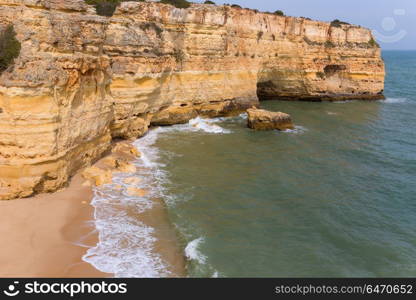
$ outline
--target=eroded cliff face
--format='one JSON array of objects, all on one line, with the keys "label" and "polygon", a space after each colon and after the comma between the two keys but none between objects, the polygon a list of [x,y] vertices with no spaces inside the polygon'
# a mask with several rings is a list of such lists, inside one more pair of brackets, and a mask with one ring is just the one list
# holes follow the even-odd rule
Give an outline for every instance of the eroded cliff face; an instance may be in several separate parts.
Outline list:
[{"label": "eroded cliff face", "polygon": [[108,150],[112,138],[135,138],[144,135],[150,125],[166,125],[186,122],[198,115],[210,117],[229,115],[258,105],[259,98],[305,99],[312,100],[355,99],[381,99],[384,86],[384,64],[380,57],[380,50],[373,42],[371,32],[367,29],[352,25],[331,26],[327,23],[292,17],[283,17],[223,6],[195,5],[188,9],[178,9],[172,6],[157,3],[123,2],[112,18],[97,15],[94,8],[81,0],[0,0],[0,28],[12,23],[23,48],[14,65],[0,75],[0,199],[6,199],[29,196],[37,192],[50,192],[62,187],[77,170],[90,164]]}]

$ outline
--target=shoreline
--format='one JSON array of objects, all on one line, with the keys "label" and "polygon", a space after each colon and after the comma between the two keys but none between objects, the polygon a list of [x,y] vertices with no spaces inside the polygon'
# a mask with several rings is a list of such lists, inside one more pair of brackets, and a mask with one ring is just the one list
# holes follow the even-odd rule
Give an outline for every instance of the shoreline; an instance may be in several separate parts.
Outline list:
[{"label": "shoreline", "polygon": [[[100,269],[113,273],[118,277],[185,277],[187,273],[184,251],[181,247],[179,242],[180,238],[169,218],[167,207],[162,196],[154,188],[155,175],[154,170],[145,163],[146,155],[141,153],[142,147],[136,147],[132,141],[118,141],[113,144],[111,153],[100,160],[91,168],[87,168],[83,173],[88,181],[95,185],[96,197],[92,200],[92,205],[95,209],[96,221],[99,225],[97,230],[101,238],[96,246],[90,248],[85,256],[85,260]],[[108,181],[108,173],[111,173],[112,180]]]},{"label": "shoreline", "polygon": [[[31,277],[64,278],[84,277],[89,278],[112,278],[115,274],[102,272],[88,262],[83,259],[88,250],[99,245],[99,232],[95,226],[95,208],[93,204],[95,188],[83,174],[88,168],[77,173],[70,181],[69,186],[51,194],[39,194],[32,197],[5,201],[0,201],[0,242],[2,246],[0,250],[0,277],[13,278]],[[185,257],[178,241],[178,237],[169,219],[166,206],[163,199],[152,199],[153,207],[134,217],[139,221],[154,229],[153,235],[156,240],[153,246],[154,253],[159,256],[166,266],[168,271],[168,277],[186,277]],[[110,161],[115,157],[122,158],[131,163],[134,156],[120,152],[115,154],[114,152],[105,156],[91,167],[110,170],[112,174],[117,172],[112,168],[105,165]],[[114,150],[119,143],[135,147],[126,141],[112,144]],[[131,177],[139,176],[132,172]]]}]

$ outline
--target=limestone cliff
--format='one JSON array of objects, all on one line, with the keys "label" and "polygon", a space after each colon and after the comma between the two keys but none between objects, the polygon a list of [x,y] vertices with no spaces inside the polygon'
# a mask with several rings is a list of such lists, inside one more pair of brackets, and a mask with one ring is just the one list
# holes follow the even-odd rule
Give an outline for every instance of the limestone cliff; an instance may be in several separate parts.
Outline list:
[{"label": "limestone cliff", "polygon": [[113,17],[98,16],[93,7],[80,0],[0,0],[0,29],[12,23],[21,44],[21,53],[12,66],[0,75],[0,199],[25,197],[37,192],[50,192],[62,187],[77,170],[90,164],[108,150],[112,138],[130,138],[144,135],[150,125],[166,125],[185,122],[198,115],[213,117],[226,115],[258,105],[258,99],[269,98],[321,100],[342,99],[381,99],[384,86],[384,65],[369,29],[348,25],[332,26],[328,23],[299,18],[278,16],[244,9],[221,6],[195,4],[186,10],[163,4],[140,2],[124,2],[117,9]]}]

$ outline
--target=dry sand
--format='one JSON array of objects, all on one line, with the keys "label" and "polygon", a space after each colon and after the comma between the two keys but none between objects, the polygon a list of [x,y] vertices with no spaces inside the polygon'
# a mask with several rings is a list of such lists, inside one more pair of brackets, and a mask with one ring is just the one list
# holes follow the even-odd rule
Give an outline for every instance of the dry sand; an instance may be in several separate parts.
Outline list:
[{"label": "dry sand", "polygon": [[[113,274],[101,273],[90,264],[83,261],[82,257],[86,252],[88,248],[97,245],[98,235],[94,225],[93,216],[94,209],[90,204],[93,195],[92,188],[85,185],[85,179],[79,174],[73,177],[68,187],[55,193],[49,194],[43,194],[28,198],[6,201],[0,201],[0,277],[100,277],[113,277]],[[167,265],[172,277],[186,277],[185,258],[179,245],[176,233],[169,220],[166,208],[162,199],[153,199],[154,203],[153,208],[136,217],[145,224],[154,228],[157,241],[153,248]],[[107,157],[95,163],[95,166],[103,167],[103,162]],[[118,153],[129,161],[133,158]]]},{"label": "dry sand", "polygon": [[79,174],[72,179],[68,188],[52,194],[44,194],[29,198],[7,201],[0,201],[0,277],[109,277],[113,275],[100,272],[91,265],[81,260],[87,249],[85,246],[77,246],[81,244],[91,247],[97,243],[97,236],[93,222],[93,207],[89,204],[92,198],[92,191],[90,187],[82,186],[83,180]]}]

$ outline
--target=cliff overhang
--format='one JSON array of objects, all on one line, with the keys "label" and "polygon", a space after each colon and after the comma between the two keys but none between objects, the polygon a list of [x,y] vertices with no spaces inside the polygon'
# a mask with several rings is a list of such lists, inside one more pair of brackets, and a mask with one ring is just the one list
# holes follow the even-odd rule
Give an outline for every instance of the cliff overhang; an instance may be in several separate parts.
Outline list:
[{"label": "cliff overhang", "polygon": [[259,99],[309,100],[314,101],[349,99],[381,99],[384,87],[384,63],[370,30],[357,26],[344,24],[333,26],[328,23],[299,18],[280,16],[226,6],[194,4],[189,9],[180,9],[169,5],[151,2],[122,2],[112,17],[98,16],[94,7],[81,0],[0,0],[0,28],[12,24],[21,45],[20,55],[0,77],[0,199],[26,197],[38,192],[51,192],[65,185],[76,171],[91,164],[107,151],[113,138],[136,138],[145,134],[151,125],[166,125],[185,122],[198,115],[210,117],[230,115],[259,104]]}]

